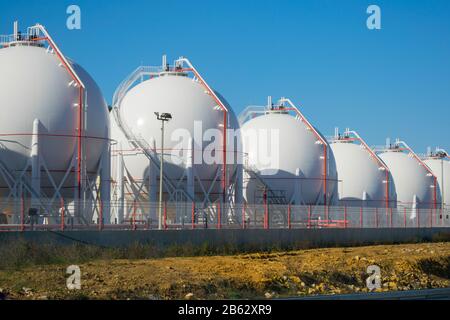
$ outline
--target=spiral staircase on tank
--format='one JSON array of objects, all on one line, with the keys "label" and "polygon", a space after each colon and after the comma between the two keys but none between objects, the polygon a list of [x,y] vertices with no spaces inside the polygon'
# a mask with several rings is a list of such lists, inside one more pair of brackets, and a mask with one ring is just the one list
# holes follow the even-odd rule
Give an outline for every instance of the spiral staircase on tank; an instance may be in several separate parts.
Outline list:
[{"label": "spiral staircase on tank", "polygon": [[[134,148],[141,151],[157,169],[159,173],[160,167],[160,160],[156,153],[156,150],[153,150],[147,141],[141,136],[135,135],[122,119],[120,112],[120,108],[122,101],[126,94],[133,86],[138,81],[143,81],[144,76],[154,76],[159,74],[160,70],[151,67],[141,66],[134,71],[131,75],[122,82],[114,94],[113,101],[112,112],[115,120],[118,126],[123,133],[130,144]],[[163,181],[167,191],[170,195],[170,200],[176,200],[188,202],[189,201],[194,201],[193,197],[184,190],[177,187],[170,179],[166,173],[163,173]]]}]

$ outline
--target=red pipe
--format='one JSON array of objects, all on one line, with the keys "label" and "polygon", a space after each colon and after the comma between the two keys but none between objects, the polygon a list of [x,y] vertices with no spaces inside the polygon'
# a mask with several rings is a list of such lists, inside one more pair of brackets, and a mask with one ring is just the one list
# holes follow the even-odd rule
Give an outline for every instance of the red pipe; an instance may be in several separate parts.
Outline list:
[{"label": "red pipe", "polygon": [[403,143],[405,147],[406,148],[400,149],[402,150],[406,150],[410,152],[413,156],[425,169],[433,178],[434,176],[434,190],[433,194],[434,206],[435,210],[437,207],[437,178],[428,166],[417,156],[413,150],[409,148],[406,144]]},{"label": "red pipe", "polygon": [[358,138],[353,140],[358,140],[365,148],[376,162],[385,169],[386,175],[386,186],[385,190],[386,196],[386,208],[388,208],[390,199],[389,190],[390,179],[389,178],[389,169],[378,157],[373,151],[362,138]]},{"label": "red pipe", "polygon": [[284,111],[293,111],[303,120],[306,125],[313,133],[316,137],[316,138],[322,142],[324,150],[323,152],[324,154],[324,168],[323,172],[324,176],[324,205],[327,205],[327,177],[328,173],[327,166],[327,150],[328,144],[326,141],[315,129],[297,108],[293,108],[283,108]]},{"label": "red pipe", "polygon": [[83,121],[83,112],[84,104],[83,106],[84,91],[82,85],[78,80],[75,74],[71,71],[69,66],[68,66],[59,52],[52,42],[48,37],[43,37],[39,38],[32,39],[30,40],[37,41],[47,41],[53,50],[56,54],[58,58],[74,81],[77,83],[80,88],[79,91],[79,102],[78,125],[78,132],[77,155],[77,173],[78,195],[79,202],[81,198],[81,190],[82,180],[81,176],[82,174],[81,170],[82,154],[82,139],[83,127],[82,129]]},{"label": "red pipe", "polygon": [[222,185],[223,201],[226,201],[226,191],[228,183],[227,180],[226,164],[227,164],[226,158],[227,152],[227,136],[226,138],[227,130],[227,121],[228,111],[224,104],[216,96],[216,95],[209,87],[195,69],[191,68],[180,69],[183,72],[193,72],[196,77],[201,85],[205,87],[208,92],[222,110],[223,112],[223,166],[222,181]]}]

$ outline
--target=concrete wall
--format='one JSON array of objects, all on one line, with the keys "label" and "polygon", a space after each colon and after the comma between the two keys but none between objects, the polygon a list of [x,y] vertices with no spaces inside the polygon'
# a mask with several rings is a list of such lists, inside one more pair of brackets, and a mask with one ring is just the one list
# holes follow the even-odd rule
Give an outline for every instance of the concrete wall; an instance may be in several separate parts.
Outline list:
[{"label": "concrete wall", "polygon": [[63,245],[79,243],[110,247],[126,246],[132,244],[150,244],[163,249],[168,247],[188,244],[192,246],[203,246],[207,243],[210,248],[217,248],[232,247],[241,250],[255,249],[260,250],[274,248],[310,248],[380,244],[401,243],[424,241],[441,241],[450,240],[450,228],[383,228],[379,229],[320,229],[272,230],[214,230],[132,231],[75,231],[55,232],[8,232],[0,233],[0,245],[13,241],[17,241],[21,239],[32,242]]}]

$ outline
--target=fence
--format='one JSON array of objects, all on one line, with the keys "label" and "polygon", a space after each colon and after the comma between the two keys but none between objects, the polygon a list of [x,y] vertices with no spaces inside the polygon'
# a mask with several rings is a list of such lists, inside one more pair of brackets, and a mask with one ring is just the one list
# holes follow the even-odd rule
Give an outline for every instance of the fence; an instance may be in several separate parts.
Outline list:
[{"label": "fence", "polygon": [[[283,229],[328,228],[417,228],[450,227],[450,207],[436,209],[410,208],[406,207],[390,208],[357,207],[347,206],[304,206],[268,204],[264,205],[230,205],[219,202],[205,207],[203,203],[191,203],[181,202],[171,203],[163,202],[161,209],[161,225],[163,230],[204,229]],[[23,201],[12,201],[0,211],[0,231],[55,230],[144,230],[159,229],[159,203],[151,203],[134,202],[122,204],[112,202],[108,204],[112,216],[111,223],[107,223],[103,215],[104,204],[97,203],[92,201],[83,203],[83,208],[89,208],[88,212],[94,212],[94,216],[88,217],[74,213],[75,204],[53,203],[32,210],[31,204]]]}]

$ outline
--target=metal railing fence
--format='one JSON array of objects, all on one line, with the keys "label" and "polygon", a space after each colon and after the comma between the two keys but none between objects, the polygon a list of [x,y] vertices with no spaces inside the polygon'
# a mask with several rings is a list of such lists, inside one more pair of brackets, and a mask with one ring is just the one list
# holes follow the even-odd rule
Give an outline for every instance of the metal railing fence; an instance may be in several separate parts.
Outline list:
[{"label": "metal railing fence", "polygon": [[[295,229],[318,228],[417,228],[450,227],[450,207],[436,209],[403,207],[393,208],[377,207],[285,205],[279,204],[259,204],[251,205],[247,204],[231,205],[218,202],[212,205],[206,206],[202,203],[186,202],[163,202],[161,219],[164,230],[201,229]],[[92,216],[87,217],[81,214],[77,215],[74,211],[75,206],[74,202],[67,203],[57,202],[46,203],[41,201],[34,209],[31,201],[10,199],[2,202],[3,206],[0,210],[0,231],[55,230],[147,230],[158,229],[159,213],[159,203],[149,203],[132,201],[123,203],[113,202],[107,204],[111,217],[108,222],[104,216],[105,204],[93,201],[83,201],[81,208],[85,208],[87,212],[95,212]]]}]

